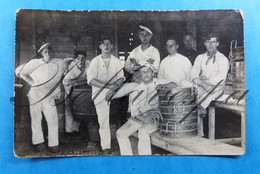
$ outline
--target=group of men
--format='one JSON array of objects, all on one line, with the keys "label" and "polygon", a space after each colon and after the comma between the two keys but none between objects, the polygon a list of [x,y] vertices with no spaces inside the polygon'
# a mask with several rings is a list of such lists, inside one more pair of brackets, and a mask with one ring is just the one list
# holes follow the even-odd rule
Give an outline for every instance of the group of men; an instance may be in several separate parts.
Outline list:
[{"label": "group of men", "polygon": [[[117,130],[116,135],[119,145],[121,155],[133,155],[129,137],[137,130],[139,139],[138,146],[138,151],[140,155],[152,155],[151,151],[150,134],[158,129],[158,124],[160,117],[160,112],[158,108],[158,96],[156,96],[156,89],[163,87],[173,88],[178,87],[197,87],[199,95],[199,105],[200,115],[204,115],[210,102],[220,94],[221,89],[223,89],[229,66],[228,59],[221,53],[217,49],[219,44],[218,37],[212,33],[203,38],[206,49],[205,53],[198,55],[196,51],[192,48],[193,39],[191,35],[184,36],[183,41],[185,47],[178,53],[179,44],[175,37],[168,37],[166,41],[166,48],[168,52],[168,56],[161,61],[159,51],[151,43],[153,33],[148,27],[140,25],[138,34],[141,44],[132,51],[128,57],[124,66],[119,59],[112,55],[113,43],[109,37],[104,37],[100,40],[99,47],[102,53],[86,64],[86,54],[78,51],[75,55],[76,59],[68,67],[67,65],[69,60],[52,59],[50,52],[50,45],[46,44],[41,47],[38,52],[42,54],[43,59],[33,59],[24,65],[20,66],[16,71],[16,75],[24,79],[31,87],[28,97],[30,102],[30,109],[32,124],[32,142],[38,149],[42,149],[42,145],[44,141],[42,134],[41,121],[43,112],[48,125],[48,145],[51,150],[55,151],[59,145],[58,138],[58,118],[55,103],[51,102],[59,93],[59,87],[62,81],[66,92],[66,96],[68,96],[72,85],[78,84],[82,85],[89,84],[92,88],[92,99],[96,109],[99,126],[100,142],[104,156],[111,154],[111,137],[109,121],[109,111],[111,99],[129,95],[129,109],[131,116],[125,124]],[[78,127],[79,123],[73,119],[71,110],[67,109],[66,113],[67,132],[78,131]],[[130,82],[124,77],[124,70],[131,74],[131,78]],[[215,91],[210,95],[205,98],[209,91],[213,89],[217,84]],[[200,130],[199,136],[203,136],[203,129]],[[66,108],[70,107],[70,103],[66,103]],[[39,91],[39,87],[45,89]]]}]

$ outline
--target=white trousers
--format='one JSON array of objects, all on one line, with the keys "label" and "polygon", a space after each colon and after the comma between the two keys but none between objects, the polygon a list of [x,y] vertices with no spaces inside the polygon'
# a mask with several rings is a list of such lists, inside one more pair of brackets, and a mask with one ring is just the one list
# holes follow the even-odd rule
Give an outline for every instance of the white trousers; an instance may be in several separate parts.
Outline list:
[{"label": "white trousers", "polygon": [[138,130],[138,139],[139,137],[138,145],[138,149],[139,155],[151,155],[152,153],[151,151],[150,134],[158,129],[158,125],[156,124],[143,124],[136,120],[132,118],[130,118],[122,127],[117,130],[116,134],[120,149],[121,156],[122,155],[133,155],[131,144],[129,138],[129,136],[133,134],[134,132]]},{"label": "white trousers", "polygon": [[111,136],[109,120],[109,115],[110,107],[108,103],[104,100],[96,104],[95,105],[98,118],[98,122],[100,127],[99,130],[101,144],[102,150],[109,149],[111,148]]},{"label": "white trousers", "polygon": [[[218,97],[219,96],[220,96],[223,91],[223,88],[219,88],[219,87],[214,90],[209,96],[207,96],[208,92],[203,89],[202,87],[199,87],[197,88],[198,92],[198,104],[199,102],[201,106],[205,109],[207,109],[207,108],[211,102],[212,101]],[[198,134],[198,136],[204,136],[203,125],[203,117],[199,117]]]},{"label": "white trousers", "polygon": [[44,142],[43,132],[42,129],[42,113],[43,113],[47,123],[48,131],[48,146],[50,147],[57,146],[59,145],[58,136],[58,116],[56,107],[53,102],[51,104],[50,99],[50,98],[48,98],[36,104],[31,105],[30,108],[31,123],[32,135],[32,141],[33,145],[36,145]]},{"label": "white trousers", "polygon": [[201,103],[200,105],[205,109],[209,106],[210,102],[217,98],[223,91],[223,88],[217,88],[208,96],[207,97],[208,92],[203,89],[202,87],[199,87],[197,88],[198,92],[198,102],[202,102]]}]

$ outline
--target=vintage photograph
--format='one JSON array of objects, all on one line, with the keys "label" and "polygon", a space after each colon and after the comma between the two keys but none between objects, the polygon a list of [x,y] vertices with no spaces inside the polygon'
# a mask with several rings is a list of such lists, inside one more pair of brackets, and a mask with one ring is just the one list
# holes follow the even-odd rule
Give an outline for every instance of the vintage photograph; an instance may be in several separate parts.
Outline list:
[{"label": "vintage photograph", "polygon": [[47,10],[20,9],[16,12],[14,86],[14,153],[16,157],[92,156],[154,155],[243,155],[245,151],[245,104],[248,91],[245,90],[244,41],[243,11],[238,10],[205,10],[183,11],[69,11]]}]

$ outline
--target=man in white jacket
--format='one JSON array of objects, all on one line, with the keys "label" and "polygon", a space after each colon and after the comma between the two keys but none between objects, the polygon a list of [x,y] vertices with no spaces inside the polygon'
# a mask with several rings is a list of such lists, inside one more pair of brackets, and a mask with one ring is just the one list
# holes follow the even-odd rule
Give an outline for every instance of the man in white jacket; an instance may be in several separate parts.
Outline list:
[{"label": "man in white jacket", "polygon": [[153,33],[148,27],[140,25],[140,28],[138,32],[138,36],[141,42],[141,45],[140,45],[133,50],[132,51],[128,57],[125,63],[125,70],[132,75],[132,81],[139,83],[142,81],[141,76],[139,70],[141,66],[147,63],[148,63],[155,68],[155,72],[157,72],[159,68],[160,62],[160,55],[158,49],[151,45],[150,41],[151,41],[153,34]]},{"label": "man in white jacket", "polygon": [[[190,77],[194,85],[198,87],[198,97],[200,115],[206,115],[206,109],[209,105],[211,101],[218,97],[220,95],[222,95],[225,83],[225,81],[229,68],[229,62],[227,58],[221,53],[217,49],[219,42],[219,38],[215,34],[209,33],[204,39],[204,44],[206,48],[206,52],[198,56],[195,60],[195,62],[191,71]],[[201,127],[198,132],[200,136],[204,136],[203,129],[203,119],[201,119],[200,125]],[[208,94],[211,90],[212,92],[209,96]]]},{"label": "man in white jacket", "polygon": [[168,83],[173,82],[177,84],[179,86],[181,86],[182,81],[189,81],[189,77],[192,66],[190,60],[186,57],[178,53],[177,50],[179,46],[176,39],[173,37],[169,37],[166,42],[166,48],[168,52],[168,56],[161,61],[163,62],[161,62],[158,74],[158,78],[167,81]]},{"label": "man in white jacket", "polygon": [[99,47],[102,53],[93,59],[90,64],[87,72],[87,76],[88,84],[92,86],[92,98],[94,102],[97,113],[99,125],[100,126],[99,131],[101,143],[101,147],[105,156],[111,153],[111,135],[109,121],[109,107],[110,109],[109,103],[105,99],[106,93],[110,90],[114,90],[120,87],[124,80],[123,66],[119,59],[111,54],[111,49],[112,51],[113,45],[111,39],[107,37],[103,37],[100,41]]},{"label": "man in white jacket", "polygon": [[31,126],[32,134],[32,142],[35,147],[36,151],[41,151],[45,149],[43,133],[42,128],[42,112],[46,120],[48,128],[48,144],[50,152],[57,152],[59,151],[58,147],[59,143],[58,136],[58,116],[56,107],[55,103],[55,99],[59,99],[61,96],[61,83],[64,73],[66,70],[66,62],[62,59],[57,59],[53,58],[52,51],[50,43],[45,43],[38,51],[43,57],[40,59],[33,59],[26,63],[20,66],[16,70],[16,75],[24,80],[29,84],[31,88],[27,95],[30,105]]}]

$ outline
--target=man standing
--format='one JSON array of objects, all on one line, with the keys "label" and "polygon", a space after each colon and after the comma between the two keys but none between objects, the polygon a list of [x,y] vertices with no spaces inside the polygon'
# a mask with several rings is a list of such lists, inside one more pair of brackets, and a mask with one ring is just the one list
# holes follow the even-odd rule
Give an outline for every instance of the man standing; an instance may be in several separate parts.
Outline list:
[{"label": "man standing", "polygon": [[183,41],[184,47],[183,46],[180,50],[179,48],[179,53],[183,55],[189,59],[193,66],[195,59],[198,55],[197,51],[196,51],[192,48],[192,44],[194,40],[192,35],[191,34],[187,34],[183,37]]},{"label": "man standing", "polygon": [[55,99],[59,99],[61,94],[60,89],[62,77],[66,69],[66,65],[63,59],[53,59],[51,44],[46,42],[38,51],[43,57],[40,59],[32,59],[27,63],[20,66],[16,69],[16,75],[26,81],[31,87],[31,88],[27,95],[30,105],[31,126],[32,134],[32,142],[35,147],[36,151],[41,151],[45,149],[42,127],[42,112],[46,120],[48,129],[48,144],[50,152],[58,152],[58,147],[59,143],[58,136],[58,117],[57,110],[55,104]]},{"label": "man standing", "polygon": [[181,55],[177,53],[177,50],[179,46],[175,38],[171,37],[167,39],[166,44],[166,48],[168,52],[169,55],[165,58],[161,62],[158,74],[158,78],[164,80],[168,83],[172,83],[173,82],[179,86],[181,85],[182,81],[189,81],[190,69],[191,71],[192,66],[188,58]]},{"label": "man standing", "polygon": [[87,76],[88,84],[92,86],[92,98],[94,102],[97,113],[99,125],[100,126],[99,131],[101,143],[101,147],[104,155],[111,154],[111,137],[109,121],[109,108],[110,108],[109,104],[105,99],[106,93],[110,90],[114,90],[120,87],[124,80],[123,67],[119,59],[112,55],[111,52],[113,45],[111,39],[107,37],[105,37],[100,40],[99,48],[101,49],[101,54],[94,58],[90,63],[89,68],[87,72]]},{"label": "man standing", "polygon": [[[229,62],[227,58],[221,53],[217,49],[219,44],[219,40],[216,35],[211,33],[202,40],[204,40],[204,44],[206,48],[206,53],[200,54],[196,59],[193,67],[190,74],[192,82],[198,87],[198,93],[199,97],[198,102],[200,103],[199,107],[200,115],[206,115],[206,108],[209,106],[210,102],[220,95],[222,94],[224,88],[225,82],[226,77],[229,69]],[[200,136],[203,136],[203,121],[201,118],[199,133]],[[217,85],[218,85],[216,89],[206,98],[204,97]]]},{"label": "man standing", "polygon": [[132,81],[139,83],[141,83],[141,75],[139,71],[140,67],[148,62],[149,63],[154,67],[156,72],[158,71],[160,62],[160,55],[158,50],[153,46],[152,46],[150,42],[153,34],[151,30],[148,28],[144,26],[140,25],[140,28],[138,32],[138,36],[141,42],[141,45],[140,45],[133,50],[128,57],[128,58],[125,63],[125,70],[129,73],[133,75],[132,77]]},{"label": "man standing", "polygon": [[86,62],[86,52],[82,51],[76,51],[74,55],[74,60],[69,64],[68,69],[63,80],[63,83],[65,91],[65,99],[66,97],[65,104],[65,132],[69,135],[73,135],[73,133],[78,133],[79,131],[80,121],[73,118],[72,110],[73,104],[68,96],[71,90],[72,86],[75,88],[87,85],[87,78],[86,78],[88,66],[89,66],[90,62],[88,59]]}]

